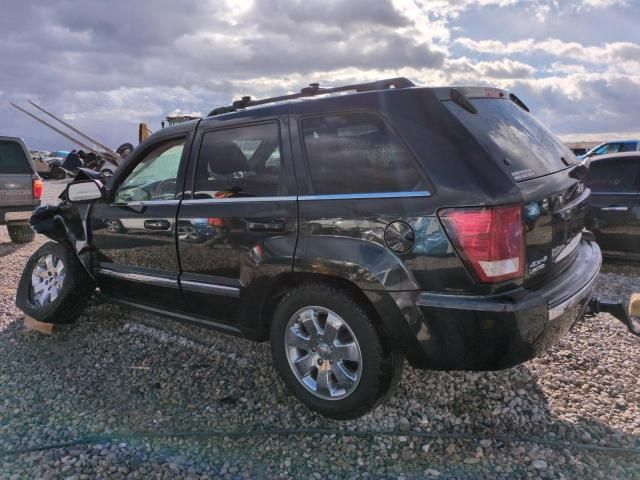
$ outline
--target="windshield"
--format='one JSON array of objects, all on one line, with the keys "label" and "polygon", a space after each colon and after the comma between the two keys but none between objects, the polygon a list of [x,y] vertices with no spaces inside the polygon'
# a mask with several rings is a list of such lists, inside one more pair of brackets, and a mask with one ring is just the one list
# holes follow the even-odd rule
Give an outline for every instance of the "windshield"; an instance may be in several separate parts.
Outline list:
[{"label": "windshield", "polygon": [[517,181],[522,181],[556,172],[563,169],[576,162],[574,154],[552,133],[533,116],[508,99],[469,99],[478,112],[474,114],[464,109],[452,101],[442,102],[470,132],[482,146],[486,149],[505,171]]},{"label": "windshield", "polygon": [[604,144],[600,146],[595,148],[589,152],[587,153],[591,154],[595,154],[598,155],[607,153],[608,152],[609,144]]}]

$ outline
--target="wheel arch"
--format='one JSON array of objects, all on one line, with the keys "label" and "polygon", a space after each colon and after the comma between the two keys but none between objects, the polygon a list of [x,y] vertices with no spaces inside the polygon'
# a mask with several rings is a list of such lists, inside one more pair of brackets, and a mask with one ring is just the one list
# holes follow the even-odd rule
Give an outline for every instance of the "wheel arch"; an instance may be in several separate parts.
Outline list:
[{"label": "wheel arch", "polygon": [[373,319],[374,327],[379,334],[384,347],[389,350],[396,350],[410,356],[413,349],[412,344],[416,343],[415,336],[411,342],[411,334],[401,311],[392,296],[383,291],[369,291],[361,289],[358,285],[351,281],[342,277],[326,274],[303,272],[288,272],[279,275],[274,278],[270,286],[265,292],[261,302],[258,318],[260,323],[257,334],[257,339],[263,341],[268,339],[274,312],[279,302],[289,291],[300,286],[317,284],[330,286],[346,293],[357,302],[369,317]]}]

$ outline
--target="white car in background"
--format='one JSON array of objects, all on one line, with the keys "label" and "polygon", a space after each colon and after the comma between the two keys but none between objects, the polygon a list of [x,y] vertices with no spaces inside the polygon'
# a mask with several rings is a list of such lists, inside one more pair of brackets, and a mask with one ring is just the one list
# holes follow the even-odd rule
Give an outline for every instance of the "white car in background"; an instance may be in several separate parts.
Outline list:
[{"label": "white car in background", "polygon": [[580,157],[582,159],[593,157],[599,155],[628,152],[640,151],[640,140],[623,140],[621,141],[612,141],[603,143],[595,147]]}]

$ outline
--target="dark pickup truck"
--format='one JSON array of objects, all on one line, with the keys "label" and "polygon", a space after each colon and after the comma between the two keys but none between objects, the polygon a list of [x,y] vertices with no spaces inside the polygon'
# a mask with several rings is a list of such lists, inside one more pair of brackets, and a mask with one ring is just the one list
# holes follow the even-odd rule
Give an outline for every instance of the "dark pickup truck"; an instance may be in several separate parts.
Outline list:
[{"label": "dark pickup truck", "polygon": [[16,243],[27,243],[34,239],[35,233],[30,226],[28,221],[34,208],[40,205],[40,199],[43,187],[42,181],[36,172],[28,150],[20,138],[0,136],[0,225],[6,224],[11,240]]}]

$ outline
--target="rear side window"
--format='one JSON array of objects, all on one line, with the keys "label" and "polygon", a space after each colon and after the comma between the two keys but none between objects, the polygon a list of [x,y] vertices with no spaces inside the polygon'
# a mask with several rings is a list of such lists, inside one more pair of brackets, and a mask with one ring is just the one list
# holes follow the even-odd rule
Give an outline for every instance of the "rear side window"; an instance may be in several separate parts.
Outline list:
[{"label": "rear side window", "polygon": [[621,144],[620,149],[617,151],[622,152],[627,152],[636,151],[636,143],[634,142],[626,142]]},{"label": "rear side window", "polygon": [[427,190],[413,158],[406,148],[392,133],[381,119],[375,115],[363,113],[330,116],[306,119],[302,123],[303,136],[312,183],[315,194],[345,194],[394,192]]},{"label": "rear side window", "polygon": [[501,168],[517,182],[553,173],[566,168],[576,161],[574,154],[554,135],[532,115],[519,107],[513,102],[507,99],[469,99],[477,110],[477,114],[472,114],[452,101],[444,101],[443,103],[469,131],[475,138],[494,159]]},{"label": "rear side window", "polygon": [[255,125],[208,132],[203,135],[199,155],[195,183],[195,199],[275,196],[284,194],[283,188],[280,149],[280,138],[278,125],[274,123]]},{"label": "rear side window", "polygon": [[5,174],[30,174],[32,171],[30,164],[20,144],[14,141],[0,141],[0,173]]},{"label": "rear side window", "polygon": [[589,186],[594,192],[628,193],[637,192],[640,188],[640,156],[623,159],[595,161],[591,163],[589,174]]}]

